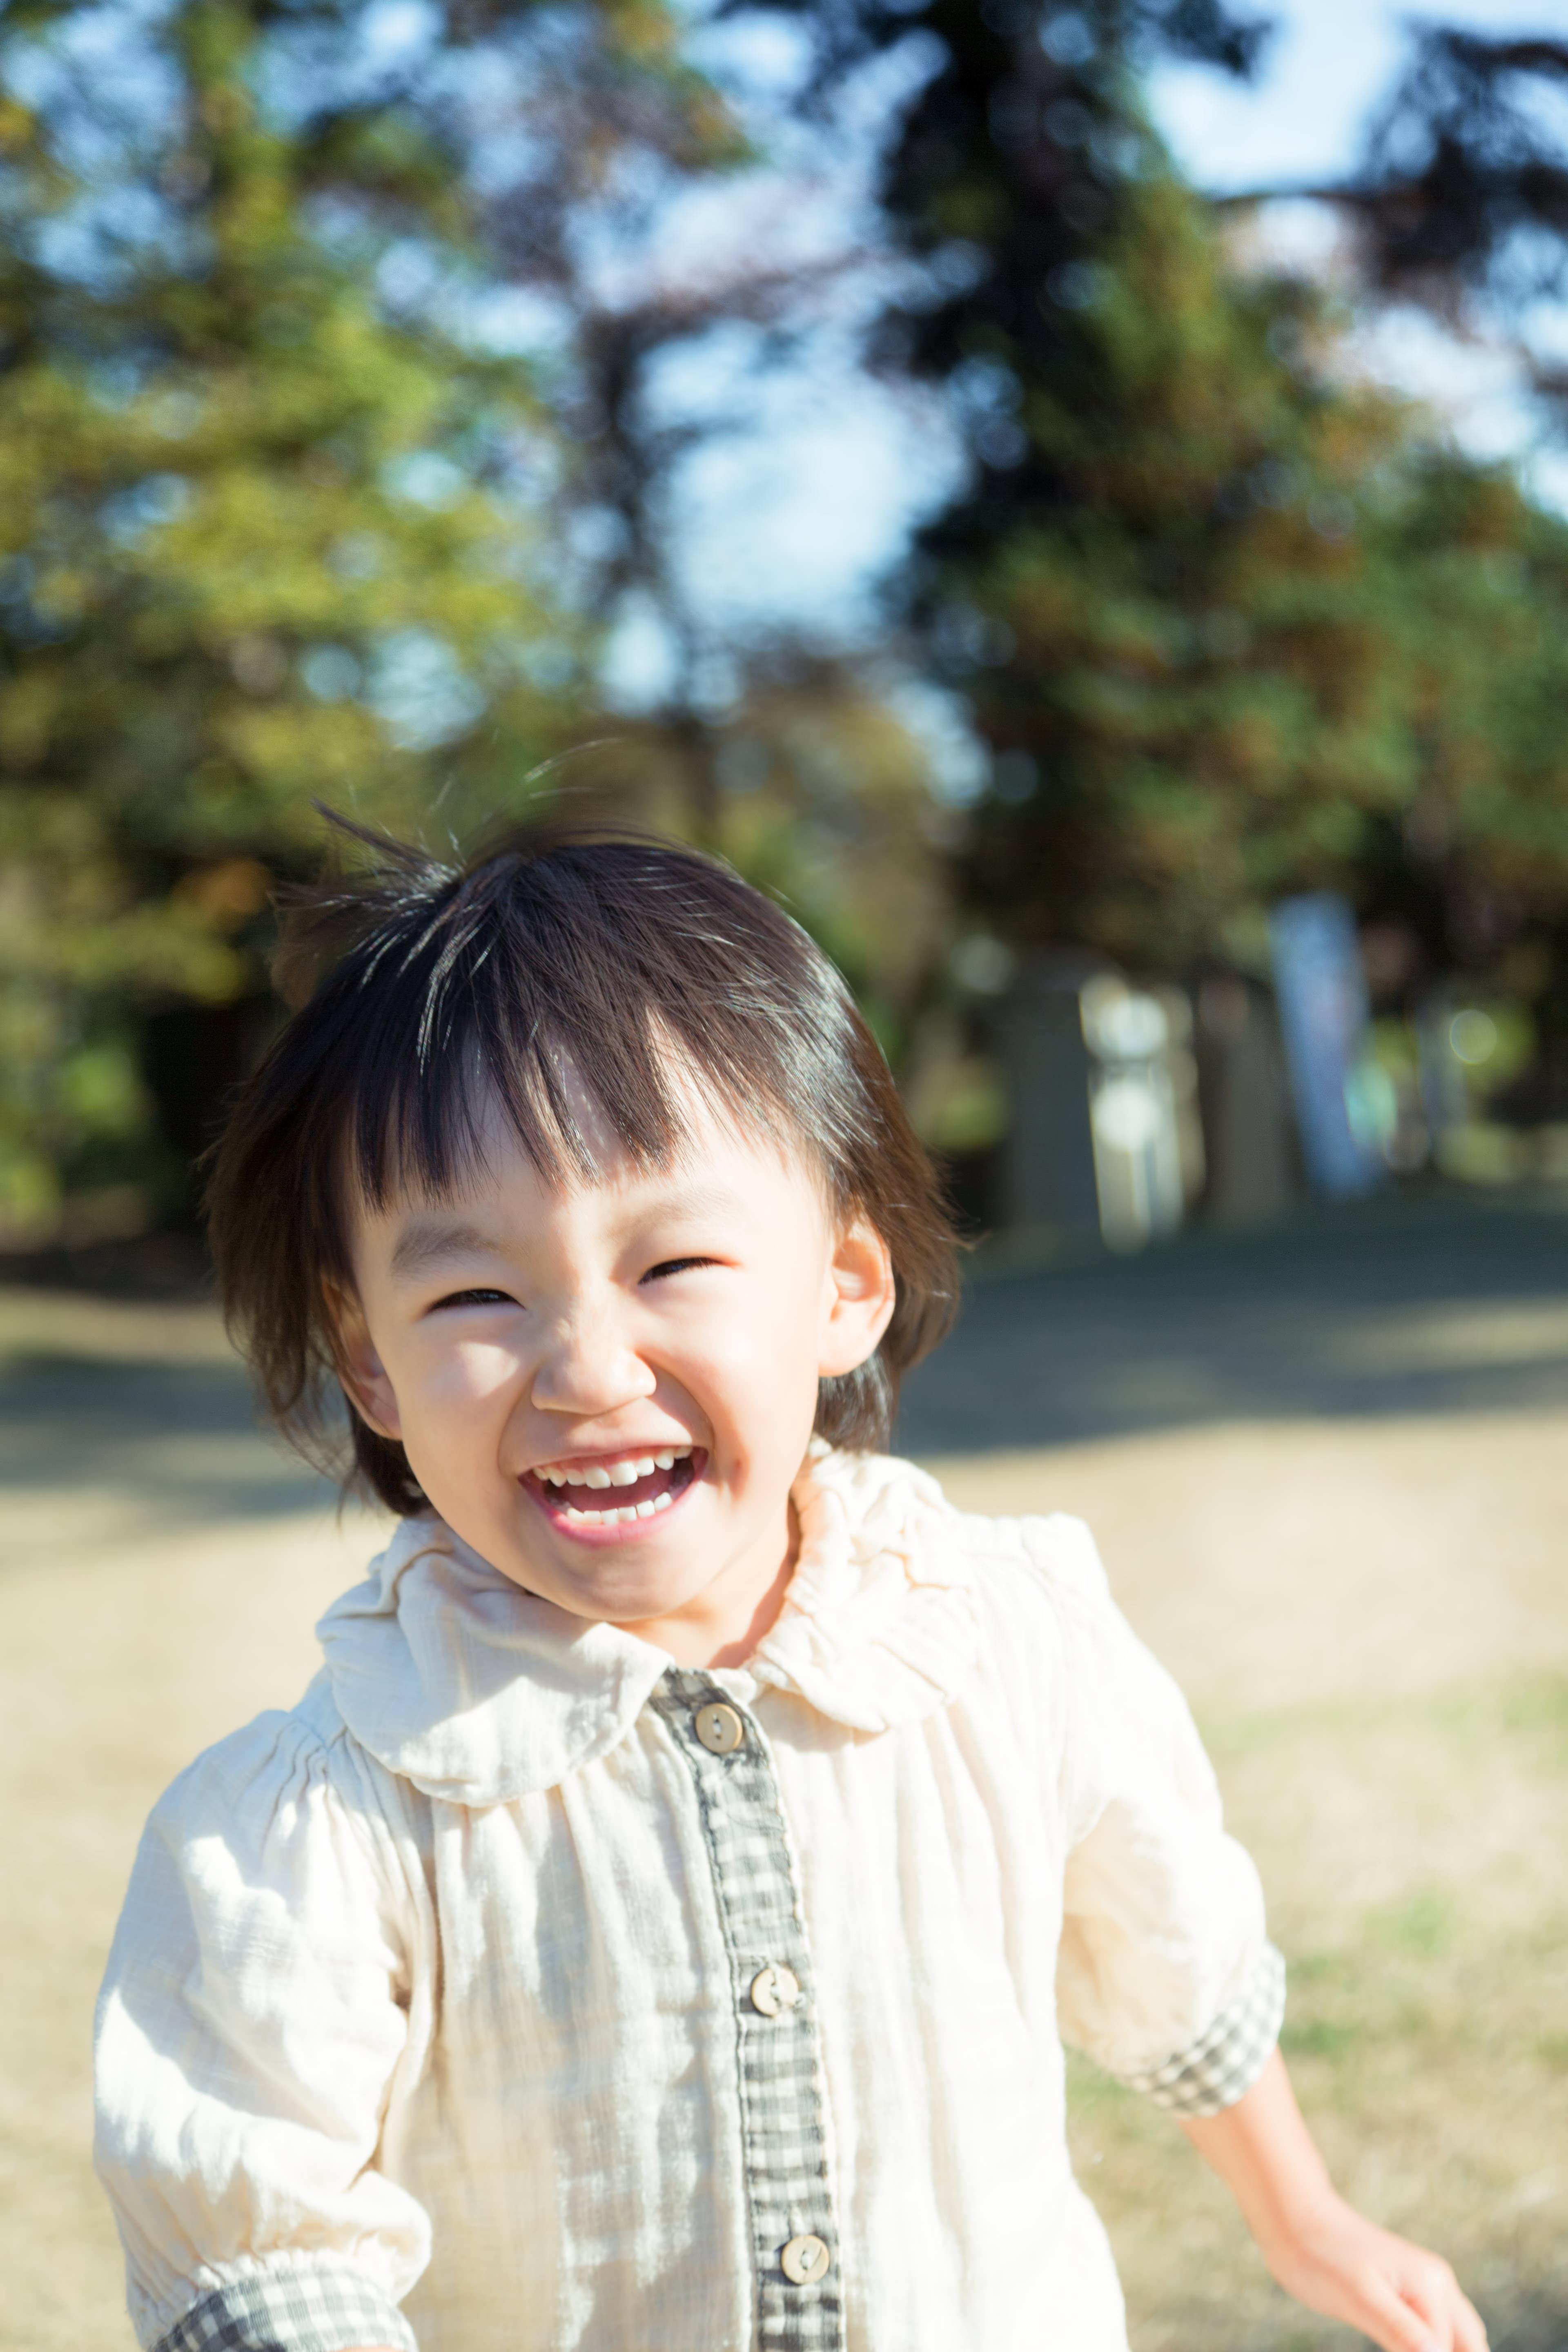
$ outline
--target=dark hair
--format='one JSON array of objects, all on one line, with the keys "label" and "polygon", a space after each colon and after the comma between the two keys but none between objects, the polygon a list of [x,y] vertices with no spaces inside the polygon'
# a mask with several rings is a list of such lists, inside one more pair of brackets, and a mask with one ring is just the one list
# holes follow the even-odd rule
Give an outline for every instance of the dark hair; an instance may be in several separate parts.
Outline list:
[{"label": "dark hair", "polygon": [[354,1189],[380,1207],[404,1181],[437,1197],[478,1163],[484,1078],[537,1168],[552,1180],[598,1172],[561,1076],[571,1063],[634,1163],[668,1165],[684,1139],[668,1077],[671,1045],[743,1126],[802,1147],[819,1165],[836,1213],[864,1213],[888,1242],[896,1277],[897,1307],[878,1350],[856,1371],[820,1381],[816,1429],[837,1444],[869,1451],[888,1443],[901,1375],[945,1334],[956,1306],[954,1241],[935,1172],[909,1123],[882,1054],[835,967],[795,921],[720,862],[655,838],[542,825],[513,833],[459,865],[339,823],[375,856],[370,869],[337,875],[291,901],[276,971],[281,992],[298,1008],[237,1100],[213,1159],[207,1197],[210,1239],[226,1318],[251,1361],[277,1425],[312,1461],[357,1476],[396,1512],[426,1507],[401,1444],[374,1433],[350,1407],[353,1463],[343,1464],[331,1287],[350,1282],[347,1201]]}]

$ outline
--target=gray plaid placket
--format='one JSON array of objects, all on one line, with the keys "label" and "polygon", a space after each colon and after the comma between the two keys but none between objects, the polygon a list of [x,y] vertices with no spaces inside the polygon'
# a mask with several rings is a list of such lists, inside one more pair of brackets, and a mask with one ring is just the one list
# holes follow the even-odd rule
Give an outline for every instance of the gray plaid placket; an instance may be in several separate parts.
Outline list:
[{"label": "gray plaid placket", "polygon": [[[742,2144],[757,2284],[759,2352],[844,2352],[845,2330],[837,2226],[828,2179],[822,2082],[814,2011],[814,1981],[773,1765],[753,1717],[701,1673],[670,1669],[651,1695],[693,1777],[730,1965],[737,2038]],[[705,1707],[731,1710],[743,1736],[731,1752],[711,1752],[696,1727]]]}]

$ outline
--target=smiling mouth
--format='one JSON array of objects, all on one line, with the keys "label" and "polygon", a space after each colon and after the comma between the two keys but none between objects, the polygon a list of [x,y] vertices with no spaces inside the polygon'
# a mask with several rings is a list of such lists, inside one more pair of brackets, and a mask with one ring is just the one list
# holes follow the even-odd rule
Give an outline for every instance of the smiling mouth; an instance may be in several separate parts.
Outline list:
[{"label": "smiling mouth", "polygon": [[708,1458],[704,1448],[658,1448],[640,1454],[546,1464],[524,1474],[521,1482],[552,1523],[571,1532],[605,1530],[651,1522],[667,1513],[700,1478]]}]

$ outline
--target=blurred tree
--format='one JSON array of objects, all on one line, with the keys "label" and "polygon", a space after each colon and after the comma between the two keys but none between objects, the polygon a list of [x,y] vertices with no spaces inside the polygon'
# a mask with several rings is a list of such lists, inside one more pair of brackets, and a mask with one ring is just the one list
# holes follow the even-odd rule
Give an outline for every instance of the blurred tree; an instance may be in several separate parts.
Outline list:
[{"label": "blurred tree", "polygon": [[[1265,46],[1268,18],[1217,0],[775,0],[814,39],[805,101],[823,122],[861,67],[900,54],[911,93],[885,152],[878,187],[889,247],[905,266],[869,343],[875,367],[942,388],[973,463],[968,483],[889,585],[915,656],[963,694],[994,757],[962,862],[973,919],[1003,926],[1016,944],[1083,942],[1141,964],[1185,965],[1203,953],[1263,959],[1267,906],[1283,891],[1331,883],[1415,929],[1428,970],[1493,967],[1568,900],[1565,774],[1548,715],[1558,693],[1564,532],[1501,473],[1443,453],[1414,413],[1352,383],[1334,305],[1301,284],[1247,268],[1210,205],[1179,184],[1140,111],[1140,76],[1161,52],[1247,74]],[[1359,215],[1372,288],[1455,309],[1468,290],[1516,302],[1556,281],[1568,183],[1540,96],[1568,68],[1568,43],[1494,41],[1430,26],[1373,132],[1364,169],[1336,194]],[[669,462],[634,396],[673,314],[654,298],[609,320],[595,343],[607,483],[623,516],[623,576],[650,583],[671,608],[658,495]],[[792,283],[759,273],[750,284],[709,286],[672,323],[694,332],[726,316],[787,319]],[[690,709],[672,713],[706,825],[722,821],[721,733]]]},{"label": "blurred tree", "polygon": [[[952,816],[933,793],[932,759],[879,667],[763,622],[737,623],[693,589],[700,556],[682,507],[688,458],[733,428],[745,432],[773,369],[795,362],[884,257],[868,251],[840,187],[837,233],[797,241],[790,225],[800,211],[823,212],[822,163],[838,126],[822,127],[810,155],[792,150],[778,107],[748,104],[743,70],[715,89],[737,103],[726,115],[710,85],[680,83],[702,137],[681,147],[665,129],[652,136],[621,86],[585,66],[579,43],[551,38],[532,45],[518,84],[487,96],[490,142],[506,150],[482,208],[492,261],[553,325],[536,379],[567,446],[553,542],[578,599],[614,629],[632,622],[658,675],[604,719],[600,740],[572,761],[567,789],[578,806],[684,835],[729,858],[805,921],[846,971],[896,1065],[904,1055],[944,935],[951,898]],[[592,165],[607,121],[638,167],[608,174]],[[676,378],[705,393],[689,406],[667,391]],[[744,544],[745,512],[728,517],[727,530]],[[712,205],[714,166],[725,175],[724,205]]]},{"label": "blurred tree", "polygon": [[932,535],[931,625],[994,751],[992,785],[975,816],[970,858],[971,887],[1021,943],[1074,940],[1131,961],[1179,968],[1199,952],[1260,945],[1263,910],[1283,890],[1344,877],[1372,821],[1399,805],[1413,785],[1403,679],[1386,594],[1401,586],[1372,572],[1361,536],[1365,509],[1405,438],[1402,419],[1385,401],[1333,388],[1317,375],[1308,351],[1330,328],[1300,285],[1237,277],[1201,205],[1150,157],[1146,176],[1124,187],[1116,223],[1075,300],[1075,342],[1093,399],[1023,378],[1011,421],[1052,492],[1002,533],[983,532],[963,508]]},{"label": "blurred tree", "polygon": [[[903,51],[913,90],[883,157],[878,189],[889,244],[906,266],[870,336],[869,362],[885,373],[942,386],[971,468],[962,494],[918,539],[913,564],[889,583],[892,607],[911,627],[917,659],[963,694],[994,756],[994,783],[975,812],[965,865],[975,911],[1021,940],[1118,937],[1152,953],[1150,905],[1181,921],[1160,885],[1131,887],[1104,854],[1125,831],[1129,798],[1146,802],[1161,754],[1149,743],[1139,786],[1106,743],[1131,727],[1138,677],[1179,642],[1204,644],[1204,618],[1180,614],[1192,584],[1160,535],[1173,516],[1188,528],[1193,476],[1206,469],[1228,499],[1305,426],[1280,392],[1261,313],[1241,332],[1240,383],[1203,394],[1212,349],[1194,349],[1185,373],[1192,425],[1184,455],[1169,449],[1159,325],[1173,299],[1201,346],[1235,341],[1196,206],[1171,184],[1155,195],[1156,153],[1136,111],[1138,74],[1161,51],[1247,74],[1262,48],[1267,21],[1213,0],[934,0],[914,15],[896,0],[777,0],[813,32],[816,63],[805,103],[819,111],[866,61]],[[1111,281],[1113,248],[1129,289],[1117,316],[1126,364],[1113,390],[1096,313]],[[1202,787],[1188,774],[1163,810],[1164,863],[1191,835]],[[1214,582],[1215,642],[1239,628]],[[1173,778],[1192,748],[1171,740],[1162,749]],[[1131,428],[1140,453],[1117,472],[1117,450]],[[1215,509],[1216,539],[1232,536],[1232,518]],[[1141,601],[1132,576],[1146,559],[1149,574]],[[1085,690],[1097,661],[1104,691]]]},{"label": "blurred tree", "polygon": [[[658,0],[617,0],[567,14],[520,5],[418,13],[426,38],[396,56],[373,5],[275,10],[243,0],[186,0],[161,14],[47,4],[10,12],[0,58],[0,836],[5,909],[0,964],[0,1224],[47,1227],[62,1196],[152,1174],[177,1191],[264,1019],[268,883],[315,863],[315,794],[365,817],[416,824],[434,803],[455,829],[518,801],[531,769],[581,728],[587,625],[541,517],[570,466],[528,368],[485,343],[484,156],[476,93],[525,86],[529,41],[572,55],[579,86],[601,91],[572,153],[575,185],[609,184],[632,150],[697,160],[723,144],[720,110],[679,62]],[[557,152],[574,127],[557,115],[523,153]]]},{"label": "blurred tree", "polygon": [[[1140,111],[1140,71],[1161,47],[1246,74],[1267,38],[1267,20],[1222,6],[1006,0],[906,11],[886,0],[816,0],[820,92],[866,55],[919,39],[921,79],[886,156],[880,188],[890,240],[916,267],[873,339],[874,362],[942,386],[972,459],[964,489],[920,537],[912,572],[890,583],[931,663],[966,699],[993,755],[992,782],[973,812],[965,865],[973,911],[1022,943],[1080,942],[1140,963],[1182,964],[1201,951],[1262,955],[1264,909],[1280,892],[1331,881],[1414,918],[1439,965],[1498,950],[1509,907],[1540,908],[1568,882],[1564,777],[1542,717],[1556,689],[1563,526],[1534,511],[1505,475],[1437,451],[1416,415],[1351,380],[1333,304],[1295,280],[1247,268],[1211,206],[1180,184]],[[1518,77],[1558,74],[1568,45],[1486,43],[1439,27],[1426,35],[1354,186],[1380,285],[1440,287],[1491,270],[1521,265],[1521,230],[1568,226],[1549,126]],[[1523,888],[1520,842],[1531,842],[1536,887]]]},{"label": "blurred tree", "polygon": [[1370,914],[1403,919],[1420,940],[1428,971],[1466,973],[1512,996],[1541,997],[1568,976],[1568,747],[1561,718],[1568,703],[1568,522],[1533,505],[1506,467],[1479,467],[1436,446],[1410,455],[1378,496],[1363,525],[1364,559],[1393,646],[1410,782],[1392,814],[1371,825],[1359,847],[1352,887]]},{"label": "blurred tree", "polygon": [[1429,444],[1411,413],[1338,375],[1336,320],[1300,281],[1238,274],[1192,194],[1156,172],[1129,197],[1081,319],[1098,363],[1099,399],[1088,413],[1026,392],[1019,415],[1033,444],[1079,486],[1079,500],[944,567],[937,624],[957,645],[978,719],[997,756],[971,845],[972,886],[1025,940],[1078,940],[1130,961],[1179,968],[1208,951],[1260,959],[1266,908],[1286,891],[1326,885],[1345,888],[1367,910],[1415,919],[1432,966],[1472,966],[1506,945],[1507,907],[1536,919],[1568,890],[1568,757],[1548,717],[1568,683],[1563,646],[1568,525],[1532,508],[1505,470],[1477,466]]}]

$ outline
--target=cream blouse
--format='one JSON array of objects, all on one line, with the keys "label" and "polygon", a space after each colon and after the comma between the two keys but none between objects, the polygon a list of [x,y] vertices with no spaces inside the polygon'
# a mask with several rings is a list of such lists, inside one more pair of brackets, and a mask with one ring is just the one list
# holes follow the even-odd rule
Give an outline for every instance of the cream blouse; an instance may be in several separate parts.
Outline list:
[{"label": "cream blouse", "polygon": [[528,1597],[432,1519],[412,1520],[321,1622],[324,1667],[293,1711],[267,1714],[199,1759],[161,1801],[144,1834],[99,2008],[99,2165],[121,2228],[137,2336],[161,2352],[331,2352],[379,2344],[472,2352],[1125,2352],[1121,2301],[1103,2230],[1072,2178],[1064,2138],[1063,2037],[1165,2105],[1209,2113],[1242,2095],[1274,2046],[1284,1994],[1254,1867],[1224,1830],[1214,1779],[1180,1694],[1115,1611],[1088,1530],[1066,1517],[998,1521],[961,1515],[908,1463],[816,1450],[796,1489],[803,1548],[782,1614],[745,1669],[688,1673],[644,1641]]}]

